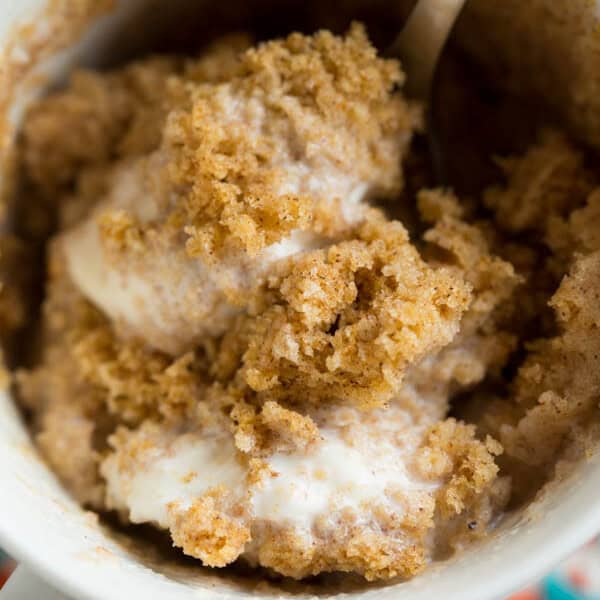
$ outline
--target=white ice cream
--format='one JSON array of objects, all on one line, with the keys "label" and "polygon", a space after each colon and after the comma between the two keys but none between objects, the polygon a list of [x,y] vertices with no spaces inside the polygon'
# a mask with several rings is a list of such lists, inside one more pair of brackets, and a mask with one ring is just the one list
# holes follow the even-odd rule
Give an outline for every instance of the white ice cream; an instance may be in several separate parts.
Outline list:
[{"label": "white ice cream", "polygon": [[270,467],[276,475],[265,480],[262,487],[254,491],[252,497],[253,512],[256,518],[291,524],[308,532],[318,517],[350,508],[358,513],[362,512],[361,505],[385,499],[386,491],[399,488],[405,491],[428,489],[426,485],[411,476],[406,464],[406,457],[394,445],[385,442],[379,443],[374,439],[367,445],[351,448],[335,430],[323,430],[323,440],[317,451],[309,455],[291,454],[275,454],[268,461]]},{"label": "white ice cream", "polygon": [[168,504],[176,500],[183,510],[209,489],[222,484],[233,490],[243,486],[245,469],[239,461],[229,436],[187,433],[165,440],[165,446],[153,446],[140,454],[134,473],[124,472],[116,454],[108,458],[104,463],[102,470],[107,482],[107,498],[109,506],[116,509],[127,509],[132,523],[152,522],[164,528],[168,527]]},{"label": "white ice cream", "polygon": [[[418,424],[403,408],[393,406],[376,412],[363,422],[359,412],[350,408],[339,409],[331,420],[335,425],[321,428],[322,441],[313,450],[288,453],[278,452],[265,459],[272,474],[249,486],[246,477],[247,471],[234,446],[232,437],[226,432],[218,436],[210,433],[196,432],[178,435],[172,431],[164,431],[162,435],[153,433],[149,445],[144,428],[130,434],[143,450],[124,457],[118,450],[104,461],[101,471],[107,482],[107,500],[110,507],[127,512],[132,523],[151,522],[168,529],[170,510],[184,511],[211,488],[223,485],[239,500],[247,501],[252,519],[280,526],[291,526],[304,536],[310,536],[316,519],[333,517],[345,509],[352,509],[366,524],[371,520],[373,506],[384,504],[401,516],[406,506],[394,499],[399,492],[403,498],[433,493],[440,483],[421,480],[411,469],[410,463],[422,439],[425,423]],[[352,425],[352,436],[344,436],[345,425]]]}]

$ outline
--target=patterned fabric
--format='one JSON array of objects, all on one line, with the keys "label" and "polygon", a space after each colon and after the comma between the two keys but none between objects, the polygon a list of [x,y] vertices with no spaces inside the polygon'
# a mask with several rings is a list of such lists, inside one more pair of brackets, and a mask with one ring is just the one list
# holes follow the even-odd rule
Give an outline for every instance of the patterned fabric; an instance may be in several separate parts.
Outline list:
[{"label": "patterned fabric", "polygon": [[582,548],[556,568],[550,575],[546,577],[536,586],[511,596],[508,600],[600,600],[600,537]]},{"label": "patterned fabric", "polygon": [[7,580],[14,569],[15,564],[0,548],[0,590]]},{"label": "patterned fabric", "polygon": [[[551,574],[542,580],[538,585],[513,595],[506,600],[600,600],[600,538],[589,543],[564,562]],[[14,569],[15,564],[0,548],[0,590]]]}]

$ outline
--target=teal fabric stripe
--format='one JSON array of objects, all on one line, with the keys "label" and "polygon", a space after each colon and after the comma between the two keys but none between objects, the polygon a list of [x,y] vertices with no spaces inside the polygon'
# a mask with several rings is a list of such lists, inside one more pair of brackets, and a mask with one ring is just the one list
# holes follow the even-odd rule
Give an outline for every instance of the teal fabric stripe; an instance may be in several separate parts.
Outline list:
[{"label": "teal fabric stripe", "polygon": [[542,584],[542,588],[544,600],[589,600],[586,596],[578,593],[572,588],[568,582],[561,578],[553,575],[546,578]]}]

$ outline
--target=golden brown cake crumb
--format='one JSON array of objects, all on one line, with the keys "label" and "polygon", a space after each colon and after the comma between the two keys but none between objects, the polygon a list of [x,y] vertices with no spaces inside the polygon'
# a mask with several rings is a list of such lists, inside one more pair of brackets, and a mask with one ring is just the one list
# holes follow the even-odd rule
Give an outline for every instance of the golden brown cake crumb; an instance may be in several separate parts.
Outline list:
[{"label": "golden brown cake crumb", "polygon": [[[362,27],[355,24],[344,39],[324,31],[310,37],[297,34],[250,49],[241,55],[238,71],[224,89],[202,84],[194,91],[192,111],[172,116],[165,132],[166,142],[173,150],[175,158],[171,171],[177,185],[188,191],[172,217],[177,223],[184,222],[189,236],[188,249],[191,255],[211,256],[234,240],[254,256],[261,248],[279,241],[294,229],[306,229],[313,218],[310,188],[277,192],[285,178],[283,171],[288,160],[285,147],[273,143],[276,138],[285,140],[291,151],[304,156],[315,170],[332,161],[341,172],[352,170],[355,177],[376,182],[378,194],[393,195],[402,187],[401,173],[397,168],[410,132],[418,122],[418,112],[406,106],[401,97],[389,95],[393,86],[402,83],[403,76],[396,62],[378,58]],[[249,128],[220,127],[223,110],[240,110],[223,106],[225,93],[245,105],[251,124]],[[259,137],[253,130],[254,122],[262,123]],[[256,100],[267,96],[264,108]],[[403,139],[406,143],[399,145],[393,139]]]},{"label": "golden brown cake crumb", "polygon": [[250,387],[268,398],[291,399],[305,393],[307,401],[320,402],[331,400],[356,402],[365,407],[380,405],[388,401],[399,386],[407,366],[450,342],[458,330],[460,319],[470,302],[470,288],[454,273],[443,268],[433,269],[421,260],[400,222],[385,223],[376,215],[369,222],[358,229],[353,240],[332,246],[326,251],[307,253],[267,282],[267,308],[249,321],[248,348],[243,356],[242,375]]},{"label": "golden brown cake crumb", "polygon": [[[223,505],[227,506],[227,492],[220,488],[209,490],[182,514],[176,514],[171,529],[174,544],[181,547],[186,554],[201,559],[206,566],[222,567],[234,561],[243,551],[245,545],[251,538],[250,530],[223,510]],[[171,511],[176,507],[170,506]]]},{"label": "golden brown cake crumb", "polygon": [[29,176],[51,201],[52,194],[76,180],[83,168],[112,162],[116,157],[145,153],[157,147],[160,141],[164,110],[165,92],[168,88],[167,79],[178,72],[178,61],[167,58],[155,58],[135,63],[119,71],[103,75],[87,71],[78,71],[73,74],[66,90],[46,99],[31,109],[24,125],[23,159]]},{"label": "golden brown cake crumb", "polygon": [[494,456],[502,454],[502,446],[490,437],[483,443],[475,438],[475,426],[462,424],[451,418],[432,427],[428,433],[424,444],[417,454],[415,461],[416,467],[424,477],[431,478],[448,477],[447,483],[438,492],[439,498],[437,506],[443,518],[459,514],[477,498],[494,480],[499,469],[494,462]]},{"label": "golden brown cake crumb", "polygon": [[598,360],[600,354],[599,337],[596,333],[599,321],[598,304],[600,265],[600,254],[594,252],[586,256],[576,259],[568,275],[563,281],[550,303],[556,314],[561,334],[553,338],[539,340],[533,345],[531,354],[522,367],[514,384],[518,421],[512,425],[510,421],[500,428],[501,439],[508,453],[529,465],[543,465],[549,463],[578,423],[592,424],[597,418]]},{"label": "golden brown cake crumb", "polygon": [[593,188],[593,178],[583,163],[583,153],[574,148],[563,133],[547,129],[540,136],[539,144],[528,150],[526,156],[501,159],[497,159],[508,181],[508,187],[493,187],[486,192],[484,201],[495,213],[499,225],[513,232],[532,231],[543,231],[550,218],[565,216],[582,203]]}]

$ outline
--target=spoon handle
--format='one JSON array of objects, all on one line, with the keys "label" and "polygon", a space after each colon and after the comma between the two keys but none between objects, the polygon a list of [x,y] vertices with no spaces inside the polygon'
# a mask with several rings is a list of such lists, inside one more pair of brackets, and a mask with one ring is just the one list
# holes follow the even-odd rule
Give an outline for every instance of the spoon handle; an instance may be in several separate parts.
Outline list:
[{"label": "spoon handle", "polygon": [[419,0],[406,24],[389,49],[388,54],[400,58],[408,80],[404,89],[408,96],[423,101],[428,101],[438,60],[450,33],[466,0]]}]

